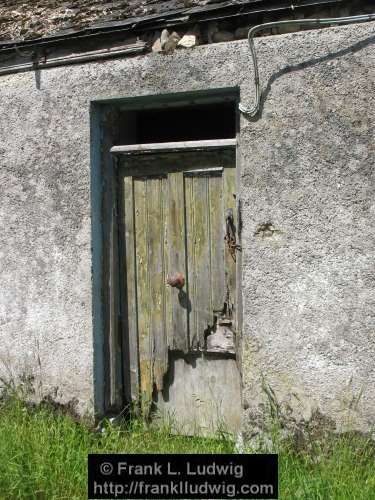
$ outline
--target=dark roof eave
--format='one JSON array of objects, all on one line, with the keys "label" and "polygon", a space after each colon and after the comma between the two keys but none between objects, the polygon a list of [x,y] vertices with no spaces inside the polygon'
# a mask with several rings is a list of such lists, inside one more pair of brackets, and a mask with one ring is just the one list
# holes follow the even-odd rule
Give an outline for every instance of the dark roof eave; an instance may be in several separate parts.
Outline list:
[{"label": "dark roof eave", "polygon": [[0,50],[9,50],[16,48],[44,45],[55,45],[56,43],[78,38],[85,38],[93,36],[101,36],[123,31],[141,31],[163,29],[161,28],[183,24],[205,22],[231,17],[261,14],[261,13],[298,8],[317,5],[340,3],[345,0],[292,0],[273,2],[271,6],[267,0],[257,0],[258,6],[254,8],[254,0],[234,1],[229,1],[188,8],[182,8],[167,12],[140,17],[135,17],[119,21],[96,23],[86,28],[76,29],[72,28],[68,30],[44,37],[20,41],[0,41]]}]

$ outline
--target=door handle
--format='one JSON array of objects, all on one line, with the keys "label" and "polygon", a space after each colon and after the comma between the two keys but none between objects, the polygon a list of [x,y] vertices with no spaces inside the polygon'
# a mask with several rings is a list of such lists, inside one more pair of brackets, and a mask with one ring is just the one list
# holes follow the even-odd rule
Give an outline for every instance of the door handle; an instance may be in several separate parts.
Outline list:
[{"label": "door handle", "polygon": [[177,289],[182,289],[185,283],[185,278],[183,274],[178,272],[176,273],[175,273],[171,276],[167,276],[167,278],[166,283],[172,287],[179,288]]}]

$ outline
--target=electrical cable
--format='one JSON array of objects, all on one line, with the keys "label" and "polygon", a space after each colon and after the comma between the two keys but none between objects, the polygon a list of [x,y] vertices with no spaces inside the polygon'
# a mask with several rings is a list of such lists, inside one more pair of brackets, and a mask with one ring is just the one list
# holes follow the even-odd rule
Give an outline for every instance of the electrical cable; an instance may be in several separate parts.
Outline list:
[{"label": "electrical cable", "polygon": [[267,29],[284,26],[291,26],[296,25],[301,27],[308,26],[320,26],[336,24],[347,24],[370,21],[375,20],[375,14],[365,14],[367,15],[362,15],[334,18],[310,19],[304,19],[280,21],[265,23],[251,27],[248,33],[248,42],[251,53],[253,63],[254,71],[255,97],[255,103],[251,106],[247,106],[241,103],[239,105],[239,110],[244,114],[250,117],[255,117],[258,113],[260,109],[262,94],[260,88],[260,82],[257,56],[254,43],[254,38],[255,34]]}]

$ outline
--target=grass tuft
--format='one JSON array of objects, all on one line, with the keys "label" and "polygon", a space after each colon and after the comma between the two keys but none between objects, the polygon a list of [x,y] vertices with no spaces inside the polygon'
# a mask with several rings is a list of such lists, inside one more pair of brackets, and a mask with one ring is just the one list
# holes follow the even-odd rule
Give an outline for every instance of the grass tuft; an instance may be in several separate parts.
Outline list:
[{"label": "grass tuft", "polygon": [[[87,498],[87,453],[233,453],[235,448],[233,443],[225,433],[213,439],[172,435],[169,423],[156,428],[140,420],[134,420],[115,426],[104,420],[101,432],[95,432],[87,423],[57,409],[47,402],[40,405],[27,405],[14,396],[0,400],[0,499],[27,499],[70,500]],[[373,442],[356,434],[348,435],[310,442],[308,447],[298,448],[292,439],[279,439],[277,435],[273,438],[272,449],[279,453],[280,499],[316,500],[375,499],[375,479],[374,470],[375,448]],[[244,450],[248,452],[263,452],[261,448]]]}]

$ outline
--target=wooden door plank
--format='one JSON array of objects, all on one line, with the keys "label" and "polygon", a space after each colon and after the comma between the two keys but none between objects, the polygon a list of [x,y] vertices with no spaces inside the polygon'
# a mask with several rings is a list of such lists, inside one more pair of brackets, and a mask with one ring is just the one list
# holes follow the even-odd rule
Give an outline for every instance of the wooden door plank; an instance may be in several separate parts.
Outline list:
[{"label": "wooden door plank", "polygon": [[222,175],[211,175],[209,178],[209,199],[208,204],[210,227],[210,249],[211,271],[211,296],[212,312],[217,311],[223,307],[226,295],[225,280],[224,245],[224,232],[225,222],[223,202],[223,179]]},{"label": "wooden door plank", "polygon": [[186,244],[187,258],[188,280],[188,293],[190,306],[189,321],[189,341],[190,347],[193,351],[199,349],[199,335],[197,335],[197,310],[198,306],[197,301],[197,277],[195,259],[195,205],[194,182],[194,176],[185,176],[185,193],[186,215]]},{"label": "wooden door plank", "polygon": [[133,181],[132,177],[124,177],[123,214],[125,238],[126,288],[126,306],[125,311],[126,317],[124,321],[128,333],[127,344],[127,351],[128,355],[126,357],[129,364],[129,369],[124,370],[128,375],[129,380],[125,380],[126,390],[130,393],[131,401],[137,401],[139,397],[138,335],[137,326],[136,270],[135,253],[134,195],[133,188]]},{"label": "wooden door plank", "polygon": [[[121,337],[119,331],[119,291],[118,268],[118,230],[116,213],[117,209],[115,196],[113,198],[112,215],[109,240],[110,250],[109,275],[110,302],[109,313],[109,334],[108,339],[109,347],[108,351],[109,359],[109,382],[110,380],[109,402],[110,408],[116,409],[120,408],[123,402],[122,369]],[[111,187],[115,190],[115,184]]]},{"label": "wooden door plank", "polygon": [[196,312],[196,321],[197,335],[199,338],[199,345],[200,349],[204,349],[205,345],[205,338],[208,327],[213,325],[213,309],[211,299],[211,269],[210,246],[210,239],[208,189],[209,177],[199,177],[193,179],[195,186],[194,192],[195,194],[194,206],[195,214],[194,221],[195,219],[195,261],[197,281],[196,294],[197,307]]},{"label": "wooden door plank", "polygon": [[195,265],[194,242],[193,233],[194,235],[194,206],[193,183],[193,177],[189,176],[184,178],[184,195],[186,219],[186,240],[187,274],[187,287],[189,307],[188,314],[189,344],[190,349],[197,350],[199,340],[196,335],[196,323],[195,319],[196,303],[196,280]]},{"label": "wooden door plank", "polygon": [[209,325],[212,325],[213,319],[210,288],[211,282],[210,275],[211,271],[209,227],[208,198],[208,177],[204,176],[192,177],[185,178],[187,189],[187,230],[188,252],[189,286],[189,295],[192,305],[192,310],[190,327],[191,335],[191,345],[193,349],[203,349],[205,341],[205,333]]},{"label": "wooden door plank", "polygon": [[167,294],[167,319],[168,343],[171,350],[177,350],[185,353],[188,352],[188,298],[186,292],[186,264],[185,241],[185,220],[184,197],[184,181],[182,172],[168,173],[168,205],[167,228],[167,275],[171,276],[177,272],[182,273],[185,278],[185,286],[180,290],[177,288],[168,287]]},{"label": "wooden door plank", "polygon": [[236,139],[218,139],[214,140],[192,141],[187,141],[163,143],[137,144],[127,145],[120,145],[114,146],[109,150],[113,154],[143,154],[153,152],[175,151],[180,152],[192,151],[211,150],[226,147],[232,147],[236,145]]},{"label": "wooden door plank", "polygon": [[153,340],[150,331],[150,290],[148,264],[148,232],[149,228],[147,218],[147,184],[145,180],[134,178],[135,217],[136,255],[137,287],[138,336],[139,346],[140,386],[142,401],[147,404],[151,399],[153,386],[152,373],[152,366]]},{"label": "wooden door plank", "polygon": [[[229,296],[229,306],[233,315],[235,312],[236,282],[236,250],[230,250],[226,241],[225,248],[225,268],[226,280],[227,296]],[[235,168],[225,168],[224,173],[224,215],[227,216],[228,209],[232,210],[235,228],[237,233],[237,224],[236,201],[235,195],[236,193],[236,180],[235,176],[236,172]]]},{"label": "wooden door plank", "polygon": [[147,180],[147,206],[148,218],[147,222],[148,232],[147,245],[148,243],[148,268],[150,292],[150,301],[149,305],[150,313],[150,333],[153,337],[153,351],[152,355],[153,381],[159,391],[163,389],[163,377],[167,370],[167,358],[168,348],[166,338],[166,333],[164,311],[165,282],[163,261],[164,247],[164,230],[163,196],[164,198],[163,185],[164,180],[161,176],[160,178],[152,178]]}]

